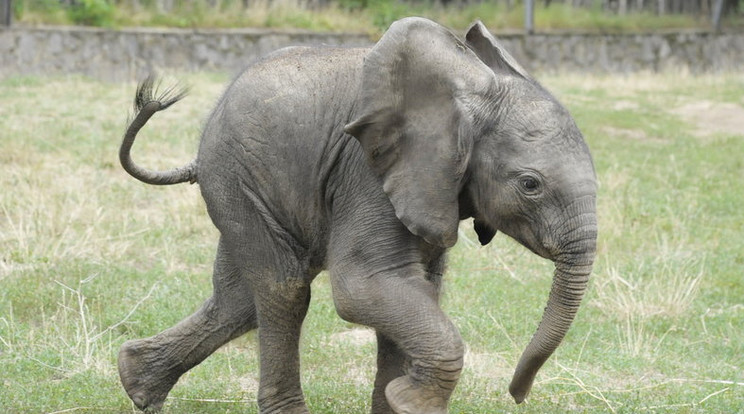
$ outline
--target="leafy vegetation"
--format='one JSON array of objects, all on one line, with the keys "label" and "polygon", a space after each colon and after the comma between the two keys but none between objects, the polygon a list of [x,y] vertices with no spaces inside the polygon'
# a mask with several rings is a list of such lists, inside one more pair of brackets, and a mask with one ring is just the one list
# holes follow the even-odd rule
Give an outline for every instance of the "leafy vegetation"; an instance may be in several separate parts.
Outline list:
[{"label": "leafy vegetation", "polygon": [[[492,1],[450,2],[383,0],[376,1],[356,0],[322,1],[296,0],[257,0],[248,2],[233,0],[196,0],[192,1],[152,0],[14,0],[16,21],[23,24],[80,24],[98,26],[152,26],[216,28],[253,27],[276,28],[295,28],[322,31],[379,33],[399,18],[412,15],[428,17],[452,28],[462,29],[477,19],[481,19],[490,28],[496,30],[513,30],[524,28],[524,4],[520,1]],[[567,3],[551,3],[547,1],[538,3],[535,14],[535,27],[539,30],[577,30],[610,31],[653,30],[671,28],[710,27],[710,20],[707,13],[658,14],[644,8],[620,14],[609,9],[598,1],[585,2],[589,6],[575,7]],[[739,25],[742,17],[732,13],[723,26]]]},{"label": "leafy vegetation", "polygon": [[[540,413],[587,412],[728,413],[740,411],[744,395],[744,283],[740,275],[744,260],[744,195],[743,76],[696,77],[668,74],[629,77],[551,76],[541,79],[570,108],[593,150],[599,180],[600,249],[588,295],[566,340],[538,375],[535,389],[525,405],[515,406],[506,392],[518,356],[534,331],[550,288],[552,265],[499,234],[488,247],[479,247],[470,224],[465,222],[445,279],[443,306],[459,328],[467,344],[466,368],[451,405],[453,413]],[[133,412],[133,408],[118,382],[115,357],[123,340],[153,335],[197,309],[210,292],[210,273],[217,236],[206,214],[197,186],[149,187],[129,178],[115,159],[135,85],[103,83],[75,77],[15,77],[0,81],[0,189],[0,309],[0,406],[4,412]],[[344,322],[335,314],[327,276],[321,274],[314,284],[313,298],[302,341],[303,382],[310,407],[316,413],[367,412],[373,379],[375,345],[368,330]],[[164,413],[255,412],[258,370],[255,332],[230,343],[182,378],[167,401]],[[193,94],[151,120],[134,150],[136,159],[143,164],[164,169],[190,160],[196,149],[200,125],[227,79],[220,75],[185,75]]]},{"label": "leafy vegetation", "polygon": [[67,10],[67,14],[72,22],[79,25],[96,26],[111,26],[113,22],[114,10],[114,6],[106,0],[77,0],[77,2],[70,6]]}]

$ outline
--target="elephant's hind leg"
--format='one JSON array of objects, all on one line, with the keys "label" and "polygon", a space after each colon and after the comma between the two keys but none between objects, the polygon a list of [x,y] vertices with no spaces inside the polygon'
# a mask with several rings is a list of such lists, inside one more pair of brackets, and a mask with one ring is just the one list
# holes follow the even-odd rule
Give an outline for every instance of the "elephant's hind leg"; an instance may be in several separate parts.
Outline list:
[{"label": "elephant's hind leg", "polygon": [[271,287],[265,286],[262,292],[272,292],[267,295],[260,295],[256,298],[259,318],[260,368],[261,373],[258,400],[261,414],[308,414],[300,382],[300,367],[299,344],[302,324],[310,302],[310,286],[306,281],[299,279],[291,279],[272,283]]},{"label": "elephant's hind leg", "polygon": [[241,187],[242,196],[231,198],[230,208],[208,203],[208,208],[236,264],[251,287],[256,310],[260,355],[260,379],[258,395],[259,412],[263,414],[293,414],[308,413],[300,383],[299,342],[302,324],[306,315],[310,300],[310,285],[312,278],[306,253],[290,234],[274,219],[272,213],[248,187]]},{"label": "elephant's hind leg", "polygon": [[150,338],[126,341],[120,349],[118,362],[120,378],[125,389],[132,400],[139,409],[157,410],[161,408],[166,397],[181,375],[204,360],[221,346],[231,340],[257,327],[257,318],[252,293],[247,280],[241,274],[221,242],[215,262],[213,279],[214,293],[199,310],[176,325]]}]

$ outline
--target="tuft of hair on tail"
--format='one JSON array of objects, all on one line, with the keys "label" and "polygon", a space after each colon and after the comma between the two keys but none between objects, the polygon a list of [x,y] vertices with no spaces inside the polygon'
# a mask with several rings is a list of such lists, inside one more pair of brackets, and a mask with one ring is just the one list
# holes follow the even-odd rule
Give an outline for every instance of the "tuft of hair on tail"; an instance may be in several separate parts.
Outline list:
[{"label": "tuft of hair on tail", "polygon": [[187,95],[188,88],[179,83],[166,88],[162,88],[162,82],[154,76],[149,76],[138,86],[134,100],[134,115],[131,116],[119,150],[119,159],[122,166],[133,177],[145,183],[155,185],[170,185],[188,181],[192,183],[197,182],[196,159],[183,166],[164,171],[157,171],[141,167],[132,160],[131,149],[137,135],[151,117],[156,113],[167,108]]},{"label": "tuft of hair on tail", "polygon": [[151,74],[139,84],[135,95],[134,104],[135,113],[141,111],[144,106],[152,102],[156,102],[160,105],[158,111],[165,109],[182,99],[188,94],[189,87],[179,82],[164,88],[162,84],[162,79],[156,76]]}]

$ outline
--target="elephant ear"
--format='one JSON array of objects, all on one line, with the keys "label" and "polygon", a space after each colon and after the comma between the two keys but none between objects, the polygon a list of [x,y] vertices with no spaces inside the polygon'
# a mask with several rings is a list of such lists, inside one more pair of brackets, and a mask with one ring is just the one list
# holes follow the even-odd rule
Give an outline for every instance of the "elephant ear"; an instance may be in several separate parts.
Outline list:
[{"label": "elephant ear", "polygon": [[[487,29],[482,22],[477,21],[468,30],[466,36],[466,43],[476,54],[482,62],[486,65],[497,75],[504,75],[520,77],[529,80],[533,80],[528,73],[506,50]],[[474,228],[482,245],[487,245],[492,240],[497,231],[485,222],[476,218],[474,221]]]},{"label": "elephant ear", "polygon": [[521,77],[530,80],[532,79],[525,69],[515,60],[487,29],[482,22],[478,21],[471,26],[466,35],[466,43],[478,56],[481,60],[497,74],[504,73]]},{"label": "elephant ear", "polygon": [[468,164],[473,144],[473,106],[477,104],[477,95],[485,96],[494,75],[480,60],[449,31],[433,22],[420,18],[407,18],[394,23],[365,58],[362,70],[362,85],[356,118],[344,128],[360,142],[372,170],[378,175],[399,219],[414,234],[435,245],[449,248],[456,243],[459,219],[458,196]]}]

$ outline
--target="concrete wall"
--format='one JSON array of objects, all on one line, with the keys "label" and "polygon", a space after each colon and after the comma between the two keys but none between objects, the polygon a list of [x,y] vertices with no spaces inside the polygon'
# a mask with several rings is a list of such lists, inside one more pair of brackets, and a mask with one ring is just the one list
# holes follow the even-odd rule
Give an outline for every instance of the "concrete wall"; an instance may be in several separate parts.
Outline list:
[{"label": "concrete wall", "polygon": [[[0,29],[0,78],[18,74],[56,74],[77,73],[105,80],[131,80],[140,78],[153,70],[168,71],[220,71],[234,73],[251,61],[269,52],[288,45],[320,45],[362,46],[372,44],[372,40],[363,35],[323,34],[300,31],[281,31],[250,29],[228,30],[125,29],[113,30],[73,27],[54,27],[34,28],[16,27]],[[530,70],[542,72],[565,71],[603,73],[624,73],[636,71],[688,70],[693,73],[742,70],[744,66],[744,33],[715,33],[699,31],[641,34],[501,34],[497,36],[522,64]]]}]

